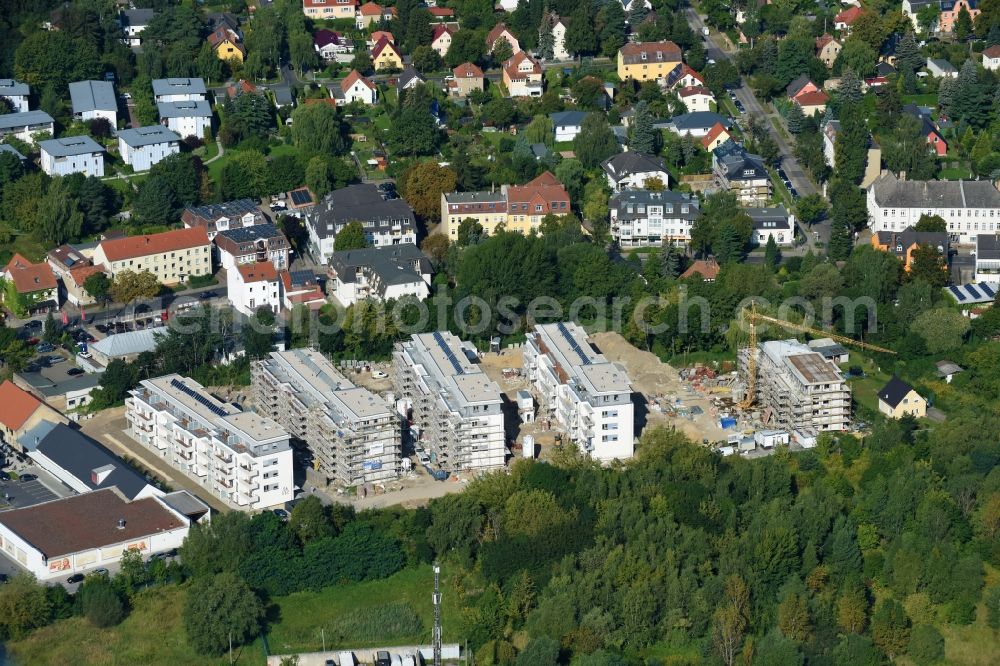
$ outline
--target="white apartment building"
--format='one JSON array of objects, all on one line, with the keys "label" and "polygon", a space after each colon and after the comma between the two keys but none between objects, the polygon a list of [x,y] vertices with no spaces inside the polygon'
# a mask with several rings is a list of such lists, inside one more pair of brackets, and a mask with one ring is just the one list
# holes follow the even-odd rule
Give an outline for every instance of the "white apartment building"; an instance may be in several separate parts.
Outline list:
[{"label": "white apartment building", "polygon": [[125,401],[128,432],[133,438],[233,508],[249,510],[280,506],[294,497],[293,458],[289,433],[272,419],[250,412],[243,412],[231,404],[220,401],[193,380],[173,374],[153,379],[143,380]]},{"label": "white apartment building", "polygon": [[280,283],[276,268],[272,262],[266,260],[254,263],[240,264],[226,271],[227,279],[227,293],[229,301],[236,310],[249,317],[254,315],[261,307],[266,307],[276,314],[281,310],[282,303],[281,298]]},{"label": "white apartment building", "polygon": [[181,137],[169,129],[160,125],[150,126],[124,130],[118,133],[119,145],[119,152],[124,163],[130,165],[135,172],[145,171],[168,156],[180,152],[179,144]]},{"label": "white apartment building", "polygon": [[903,181],[887,170],[868,187],[867,198],[869,222],[872,232],[898,232],[917,224],[921,215],[937,215],[944,218],[952,243],[975,245],[977,236],[985,232],[997,232],[1000,219],[1000,193],[990,180],[972,181]]},{"label": "white apartment building", "polygon": [[35,140],[34,135],[45,132],[52,136],[54,132],[54,122],[51,116],[42,110],[34,110],[0,115],[0,141],[11,135],[29,144],[34,144]]},{"label": "white apartment building", "polygon": [[50,176],[67,176],[74,173],[81,173],[91,177],[101,177],[105,176],[104,163],[104,148],[87,135],[78,136],[47,140],[39,142],[41,169]]},{"label": "white apartment building", "polygon": [[623,247],[660,246],[666,244],[682,246],[690,242],[692,224],[700,217],[699,200],[686,193],[670,191],[623,190],[611,198],[609,206],[611,236]]},{"label": "white apartment building", "polygon": [[272,352],[269,358],[254,361],[252,368],[254,403],[256,409],[277,421],[295,437],[305,442],[314,459],[314,466],[330,480],[345,486],[388,481],[399,477],[401,462],[400,417],[385,399],[352,383],[320,352],[304,349],[295,349],[290,351]]},{"label": "white apartment building", "polygon": [[475,349],[448,331],[417,334],[397,345],[393,355],[392,377],[395,388],[411,413],[414,431],[425,447],[429,448],[432,460],[446,470],[484,470],[504,467],[506,454],[504,419],[500,387],[490,379],[474,360],[478,357]]},{"label": "white apartment building", "polygon": [[974,281],[979,282],[1000,284],[1000,234],[981,234],[976,237],[975,272]]},{"label": "white apartment building", "polygon": [[541,405],[548,408],[574,441],[590,456],[603,462],[633,457],[635,444],[634,411],[630,381],[624,369],[593,350],[582,327],[573,322],[537,325],[527,337],[524,358],[526,372]]},{"label": "white apartment building", "polygon": [[117,129],[117,100],[113,84],[107,81],[87,81],[70,82],[69,87],[74,118],[84,121],[88,121],[100,118],[106,119],[113,131]]},{"label": "white apartment building", "polygon": [[29,101],[30,89],[28,84],[19,82],[12,79],[0,79],[0,97],[6,98],[11,104],[15,113],[21,113],[29,111]]},{"label": "white apartment building", "polygon": [[406,244],[335,252],[330,258],[328,272],[329,290],[343,306],[347,307],[361,300],[372,299],[383,301],[409,296],[422,300],[429,296],[432,273],[430,262],[414,244]]},{"label": "white apartment building", "polygon": [[207,90],[203,78],[168,78],[166,79],[155,79],[151,82],[154,95],[154,102],[159,103],[163,102],[196,101],[206,99]]},{"label": "white apartment building", "polygon": [[202,139],[207,138],[211,130],[212,111],[208,102],[203,100],[187,101],[164,102],[158,103],[158,112],[162,123],[172,131],[183,137],[193,136]]}]

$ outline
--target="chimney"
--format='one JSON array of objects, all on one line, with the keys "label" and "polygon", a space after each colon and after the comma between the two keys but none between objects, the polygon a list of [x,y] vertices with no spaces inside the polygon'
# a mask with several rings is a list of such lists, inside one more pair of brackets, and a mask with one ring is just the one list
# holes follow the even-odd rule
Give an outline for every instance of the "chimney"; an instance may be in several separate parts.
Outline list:
[{"label": "chimney", "polygon": [[117,524],[117,529],[119,530],[123,530],[125,529],[126,521],[124,518],[119,518]]}]

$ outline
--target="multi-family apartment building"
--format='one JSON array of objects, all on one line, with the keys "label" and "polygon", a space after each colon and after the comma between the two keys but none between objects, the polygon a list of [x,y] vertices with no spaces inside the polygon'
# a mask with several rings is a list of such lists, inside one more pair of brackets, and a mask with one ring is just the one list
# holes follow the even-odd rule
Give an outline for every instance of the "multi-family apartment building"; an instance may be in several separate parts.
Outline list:
[{"label": "multi-family apartment building", "polygon": [[701,214],[698,199],[687,193],[671,191],[625,190],[612,197],[609,204],[611,236],[623,247],[658,246],[668,244],[682,246],[691,241],[691,227]]},{"label": "multi-family apartment building", "polygon": [[314,19],[354,19],[357,5],[357,0],[303,0],[303,13],[308,17]]},{"label": "multi-family apartment building", "polygon": [[901,180],[887,170],[868,187],[867,198],[869,222],[872,232],[903,231],[908,227],[916,225],[922,215],[937,215],[944,219],[952,241],[961,244],[974,244],[978,234],[997,231],[1000,218],[1000,193],[990,180],[972,181],[915,181]]},{"label": "multi-family apartment building", "polygon": [[365,248],[335,252],[330,259],[328,273],[328,289],[345,308],[361,300],[370,299],[381,301],[409,296],[422,300],[429,296],[432,274],[430,262],[414,243],[374,248]]},{"label": "multi-family apartment building", "polygon": [[619,153],[603,161],[601,166],[613,191],[620,191],[624,189],[643,189],[649,181],[658,181],[665,190],[669,185],[669,175],[665,161],[661,158],[654,156],[649,156],[633,151]]},{"label": "multi-family apartment building", "polygon": [[621,81],[630,78],[640,81],[666,78],[682,61],[682,55],[680,47],[671,41],[659,42],[637,42],[625,44],[617,53],[617,72]]},{"label": "multi-family apartment building", "polygon": [[40,110],[29,111],[18,112],[0,115],[0,141],[10,135],[30,144],[34,143],[36,134],[43,133],[54,134],[54,122],[51,116],[45,112]]},{"label": "multi-family apartment building", "polygon": [[761,342],[754,351],[745,346],[739,353],[740,376],[744,386],[749,386],[748,373],[749,355],[755,353],[757,364],[755,401],[765,420],[770,426],[813,435],[821,431],[845,431],[849,425],[851,410],[851,390],[835,362],[795,339]]},{"label": "multi-family apartment building", "polygon": [[161,123],[177,134],[183,137],[193,136],[200,139],[207,138],[211,128],[212,116],[212,111],[208,102],[203,100],[187,101],[161,102],[157,105]]},{"label": "multi-family apartment building", "polygon": [[500,386],[491,381],[475,360],[477,356],[475,349],[449,332],[418,333],[397,345],[393,355],[392,379],[398,394],[406,403],[418,438],[430,451],[432,460],[447,470],[480,470],[500,468],[504,465],[506,454],[504,419]]},{"label": "multi-family apartment building", "polygon": [[401,462],[400,416],[385,399],[363,388],[356,386],[334,367],[330,361],[319,352],[305,349],[272,352],[269,357],[255,361],[252,366],[252,380],[255,408],[277,421],[294,436],[305,443],[313,457],[313,466],[330,480],[346,486],[387,481],[399,477]]},{"label": "multi-family apartment building", "polygon": [[88,121],[103,118],[107,120],[113,130],[117,130],[117,112],[118,106],[113,84],[107,81],[88,81],[69,82],[69,90],[74,118],[84,121]]},{"label": "multi-family apartment building", "polygon": [[67,176],[74,173],[81,173],[91,177],[103,177],[105,173],[104,168],[104,148],[87,135],[81,135],[47,140],[39,142],[41,169],[50,176]]},{"label": "multi-family apartment building", "polygon": [[442,227],[452,243],[456,241],[459,226],[464,219],[472,219],[481,225],[486,235],[494,235],[498,226],[507,222],[507,201],[505,192],[495,190],[480,192],[462,192],[442,193],[441,211]]},{"label": "multi-family apartment building", "polygon": [[22,113],[29,111],[29,101],[30,89],[28,84],[11,79],[0,79],[0,97],[6,98],[11,104],[14,113]]},{"label": "multi-family apartment building", "polygon": [[130,165],[134,171],[145,171],[168,156],[180,152],[180,136],[168,128],[161,125],[155,125],[131,129],[123,130],[118,133],[120,155],[124,163]]},{"label": "multi-family apartment building", "polygon": [[232,201],[201,206],[189,206],[184,209],[181,219],[186,227],[203,227],[208,234],[210,240],[214,240],[216,234],[222,231],[252,226],[265,223],[267,219],[255,201],[251,199],[240,199]]},{"label": "multi-family apartment building", "polygon": [[541,404],[552,412],[557,420],[567,431],[571,439],[593,458],[606,462],[631,458],[634,453],[635,434],[631,384],[623,367],[609,361],[590,346],[584,329],[574,322],[559,322],[536,326],[534,331],[528,334],[525,346],[524,363],[528,378]]},{"label": "multi-family apartment building", "polygon": [[270,223],[264,223],[244,227],[225,230],[218,232],[214,240],[218,261],[222,268],[229,270],[236,266],[264,261],[270,261],[278,271],[284,269],[290,265],[290,245],[283,233]]},{"label": "multi-family apartment building", "polygon": [[486,235],[492,235],[501,223],[505,225],[506,230],[526,234],[533,230],[538,231],[539,225],[546,215],[564,216],[571,213],[570,198],[565,188],[551,172],[547,171],[524,185],[503,185],[499,192],[442,193],[442,228],[451,240],[456,240],[458,227],[465,218],[471,218],[481,224]]},{"label": "multi-family apartment building", "polygon": [[713,151],[712,156],[713,171],[723,187],[733,193],[743,206],[765,206],[771,196],[771,182],[762,157],[748,153],[740,144],[729,141]]},{"label": "multi-family apartment building", "polygon": [[156,234],[103,239],[95,249],[92,258],[93,264],[104,267],[111,278],[126,270],[136,273],[147,271],[153,274],[161,284],[169,285],[188,280],[192,277],[211,274],[212,270],[211,244],[204,229],[200,228],[172,230]]},{"label": "multi-family apartment building", "polygon": [[168,102],[205,100],[207,92],[204,80],[200,78],[168,78],[166,79],[155,79],[151,82],[155,103]]},{"label": "multi-family apartment building", "polygon": [[242,263],[226,271],[228,301],[235,309],[247,317],[255,315],[261,308],[265,308],[276,314],[282,309],[281,286],[277,270],[271,262],[265,260],[254,263]]},{"label": "multi-family apartment building", "polygon": [[251,412],[243,412],[233,405],[217,399],[194,380],[173,374],[141,381],[126,400],[126,417],[129,435],[178,470],[207,489],[211,494],[236,509],[263,509],[282,505],[294,496],[293,457],[289,433],[273,419]]},{"label": "multi-family apartment building", "polygon": [[337,233],[350,222],[361,222],[370,247],[377,247],[407,243],[416,243],[416,220],[412,208],[401,198],[392,199],[381,193],[374,184],[354,184],[329,193],[304,216],[311,244],[318,262],[326,263],[334,251],[334,243]]}]

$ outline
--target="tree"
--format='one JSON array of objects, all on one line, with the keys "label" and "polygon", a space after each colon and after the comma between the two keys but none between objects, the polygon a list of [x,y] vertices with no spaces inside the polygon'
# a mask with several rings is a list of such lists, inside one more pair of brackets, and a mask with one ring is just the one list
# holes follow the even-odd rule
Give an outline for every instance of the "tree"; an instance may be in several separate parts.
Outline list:
[{"label": "tree", "polygon": [[799,198],[795,203],[795,212],[799,220],[810,226],[821,220],[826,214],[828,210],[828,205],[823,197],[819,194],[812,194]]},{"label": "tree", "polygon": [[769,235],[765,250],[764,261],[766,265],[773,269],[780,263],[780,251],[774,239],[774,235]]},{"label": "tree", "polygon": [[98,303],[104,303],[110,299],[111,283],[106,273],[102,272],[96,272],[86,278],[83,286],[86,293]]},{"label": "tree", "polygon": [[341,155],[346,153],[349,146],[344,125],[335,108],[325,104],[309,104],[297,107],[293,113],[292,136],[294,144],[308,155]]},{"label": "tree", "polygon": [[429,46],[420,46],[414,49],[412,56],[412,63],[415,69],[422,73],[427,73],[437,71],[444,67],[444,62],[441,57],[434,49]]},{"label": "tree", "polygon": [[441,218],[441,194],[455,192],[457,184],[457,175],[455,171],[430,160],[416,163],[405,171],[400,182],[401,192],[416,214],[425,224],[438,223]]},{"label": "tree", "polygon": [[911,330],[923,339],[929,353],[934,354],[953,350],[961,346],[963,338],[970,326],[969,320],[958,311],[950,308],[936,308],[922,313],[914,319]]},{"label": "tree", "polygon": [[316,155],[311,158],[307,164],[304,174],[304,181],[309,190],[318,198],[322,198],[333,188],[333,184],[329,168],[329,164],[327,160],[324,156]]},{"label": "tree", "polygon": [[67,241],[79,239],[84,223],[84,217],[77,204],[75,198],[69,196],[68,189],[65,179],[58,177],[52,180],[45,195],[39,203],[37,219],[34,235],[41,241],[55,245],[60,245]]},{"label": "tree", "polygon": [[882,601],[878,607],[872,619],[872,638],[876,645],[891,659],[904,653],[908,644],[910,632],[909,620],[901,604],[893,599],[889,598]]},{"label": "tree", "polygon": [[405,108],[394,117],[387,136],[390,145],[396,154],[410,156],[429,155],[435,152],[441,138],[441,134],[428,108],[424,107],[412,106]]},{"label": "tree", "polygon": [[565,47],[568,52],[574,55],[590,55],[597,52],[598,42],[598,37],[594,29],[593,5],[589,3],[581,3],[570,16],[565,36]]},{"label": "tree", "polygon": [[746,585],[739,576],[732,575],[725,581],[725,593],[713,616],[712,631],[712,639],[716,650],[726,666],[733,666],[736,662],[736,657],[742,643],[748,620],[747,615],[749,607],[749,595]]},{"label": "tree", "polygon": [[539,26],[538,47],[538,53],[540,59],[547,60],[551,60],[554,56],[554,37],[553,30],[556,16],[549,11],[547,7],[544,9]]},{"label": "tree", "polygon": [[[162,178],[162,186],[166,186],[172,194],[175,201],[180,205],[190,205],[198,203],[201,183],[202,166],[199,158],[189,153],[176,153],[168,156],[151,167],[149,174],[151,178]],[[260,97],[252,95],[242,95],[239,97]]]},{"label": "tree", "polygon": [[361,222],[355,221],[350,222],[337,232],[334,241],[335,251],[344,251],[354,249],[360,249],[369,247],[369,243]]},{"label": "tree", "polygon": [[601,80],[593,76],[585,76],[572,85],[571,92],[574,100],[578,107],[587,110],[599,110],[602,99],[606,98],[606,94],[603,83]]},{"label": "tree", "polygon": [[14,576],[7,584],[0,586],[0,622],[4,635],[16,640],[22,638],[34,629],[43,626],[48,622],[51,605],[43,586],[39,585],[31,574],[23,573]]},{"label": "tree", "polygon": [[177,201],[173,192],[167,181],[163,177],[151,176],[140,185],[133,202],[132,212],[134,216],[140,223],[148,225],[165,226],[177,221],[178,211]]},{"label": "tree", "polygon": [[947,264],[945,256],[934,247],[928,244],[922,244],[913,250],[908,274],[911,279],[920,279],[935,287],[945,287],[948,281]]},{"label": "tree", "polygon": [[576,157],[585,168],[593,168],[597,166],[607,158],[619,152],[619,147],[616,139],[606,120],[600,115],[592,113],[585,118],[581,126],[581,130],[574,142]]},{"label": "tree", "polygon": [[932,232],[947,233],[947,225],[944,219],[937,215],[922,214],[913,229],[918,232]]},{"label": "tree", "polygon": [[43,334],[42,338],[44,342],[51,344],[57,344],[62,334],[62,329],[56,323],[53,313],[51,311],[47,313],[43,328]]},{"label": "tree", "polygon": [[653,126],[654,120],[646,102],[642,101],[635,105],[629,149],[637,153],[648,155],[657,155],[662,145],[662,135]]},{"label": "tree", "polygon": [[460,247],[464,247],[478,243],[483,237],[484,230],[481,224],[473,218],[465,218],[460,223],[457,232],[457,239],[456,244]]},{"label": "tree", "polygon": [[269,306],[261,305],[242,329],[242,341],[247,357],[251,359],[260,359],[270,354],[274,347],[275,315]]},{"label": "tree", "polygon": [[839,61],[845,69],[849,69],[862,78],[867,77],[873,74],[877,58],[877,53],[870,45],[861,39],[852,37],[846,41],[838,57]]},{"label": "tree", "polygon": [[973,32],[973,24],[971,16],[964,4],[960,9],[955,24],[955,36],[959,42],[965,42]]},{"label": "tree", "polygon": [[289,521],[289,527],[297,536],[303,545],[327,537],[334,536],[333,526],[328,517],[325,508],[317,496],[310,495],[297,504],[293,509]]},{"label": "tree", "polygon": [[137,300],[151,298],[155,296],[160,292],[161,286],[154,274],[146,270],[137,273],[127,269],[118,273],[112,281],[110,292],[113,299],[119,303],[130,304]]},{"label": "tree", "polygon": [[850,633],[843,637],[832,651],[833,662],[834,666],[882,666],[884,659],[870,639],[866,636]]},{"label": "tree", "polygon": [[551,146],[554,140],[554,134],[553,125],[551,119],[545,115],[539,114],[534,116],[532,120],[525,129],[523,134],[529,143],[539,143]]},{"label": "tree", "polygon": [[918,624],[912,628],[907,651],[908,655],[918,666],[924,666],[937,663],[945,658],[945,644],[944,639],[940,632],[935,626],[926,624]]},{"label": "tree", "polygon": [[782,634],[788,638],[800,642],[808,641],[812,633],[812,629],[807,596],[803,593],[791,593],[778,605],[778,626]]},{"label": "tree", "polygon": [[558,642],[549,637],[541,636],[543,637],[532,638],[518,656],[515,662],[515,666],[557,666],[559,662],[560,646]]},{"label": "tree", "polygon": [[863,631],[865,626],[868,602],[863,589],[858,586],[853,586],[848,589],[837,599],[836,610],[837,624],[844,631],[859,634]]},{"label": "tree", "polygon": [[510,42],[505,39],[501,38],[495,41],[491,50],[491,57],[496,64],[501,65],[513,57],[513,49]]},{"label": "tree", "polygon": [[85,581],[78,592],[78,601],[81,612],[95,627],[104,628],[115,626],[123,620],[125,615],[125,608],[121,598],[110,581],[104,576],[90,576]]},{"label": "tree", "polygon": [[259,632],[264,615],[264,609],[260,600],[247,585],[233,572],[224,572],[214,576],[195,578],[188,591],[183,618],[189,644],[200,654],[216,656],[223,654],[230,645],[237,646],[252,640]]}]

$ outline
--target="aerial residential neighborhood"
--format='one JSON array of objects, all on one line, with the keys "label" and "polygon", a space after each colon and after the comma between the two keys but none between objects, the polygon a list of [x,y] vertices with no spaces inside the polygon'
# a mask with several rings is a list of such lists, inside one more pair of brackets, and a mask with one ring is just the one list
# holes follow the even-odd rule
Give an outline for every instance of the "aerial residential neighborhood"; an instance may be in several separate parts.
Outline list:
[{"label": "aerial residential neighborhood", "polygon": [[1000,66],[1000,7],[984,0],[725,2],[718,0],[498,0],[38,0],[4,4],[0,22],[0,662],[15,664],[354,666],[970,665],[1000,663]]}]

